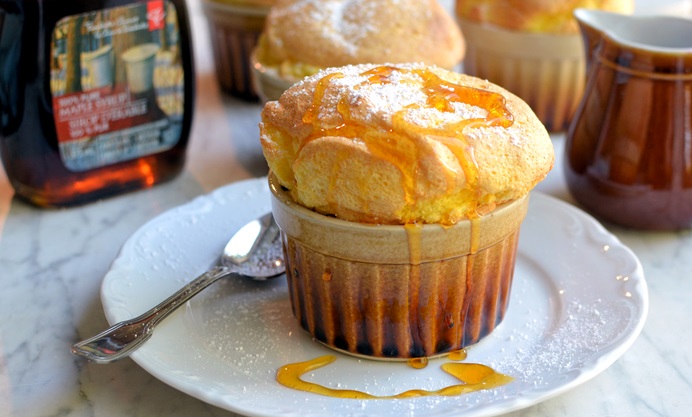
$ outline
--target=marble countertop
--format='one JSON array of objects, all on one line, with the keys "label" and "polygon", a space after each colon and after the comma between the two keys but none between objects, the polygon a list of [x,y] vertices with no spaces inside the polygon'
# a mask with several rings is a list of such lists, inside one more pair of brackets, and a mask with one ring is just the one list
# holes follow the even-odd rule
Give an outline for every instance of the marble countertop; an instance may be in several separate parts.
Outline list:
[{"label": "marble countertop", "polygon": [[[4,173],[0,171],[0,363],[0,416],[17,417],[50,416],[131,416],[135,417],[224,416],[235,415],[182,393],[157,380],[129,358],[110,365],[91,364],[70,354],[70,345],[107,327],[100,299],[100,283],[125,240],[144,223],[163,212],[230,182],[266,175],[267,170],[257,138],[260,106],[225,97],[218,89],[207,39],[207,29],[196,0],[190,2],[195,35],[198,91],[195,117],[185,172],[172,182],[72,209],[41,210],[16,199]],[[635,252],[643,265],[650,293],[650,311],[643,332],[630,349],[607,370],[574,390],[509,416],[688,416],[692,407],[692,333],[687,330],[692,312],[692,230],[670,233],[645,233],[605,226]],[[562,135],[553,136],[558,157],[557,166],[537,190],[571,202],[561,169]]]}]

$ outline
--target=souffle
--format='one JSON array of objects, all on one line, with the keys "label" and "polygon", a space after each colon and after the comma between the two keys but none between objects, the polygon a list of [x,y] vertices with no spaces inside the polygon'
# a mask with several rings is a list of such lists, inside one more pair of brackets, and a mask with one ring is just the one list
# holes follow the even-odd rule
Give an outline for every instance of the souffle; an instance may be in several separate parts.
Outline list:
[{"label": "souffle", "polygon": [[[464,42],[461,32],[452,15],[435,0],[278,0],[267,15],[267,22],[255,53],[256,76],[268,99],[277,99],[281,92],[297,81],[324,68],[364,63],[417,62],[453,69],[464,56]],[[286,87],[272,92],[272,86],[282,86]]]},{"label": "souffle", "polygon": [[375,358],[403,359],[441,355],[477,342],[498,326],[506,310],[514,267],[520,225],[526,213],[529,193],[553,168],[554,154],[550,137],[528,105],[504,89],[480,79],[421,64],[369,64],[326,69],[289,88],[278,101],[268,102],[263,109],[259,135],[269,165],[273,212],[283,234],[292,309],[302,327],[324,344],[348,353]]}]

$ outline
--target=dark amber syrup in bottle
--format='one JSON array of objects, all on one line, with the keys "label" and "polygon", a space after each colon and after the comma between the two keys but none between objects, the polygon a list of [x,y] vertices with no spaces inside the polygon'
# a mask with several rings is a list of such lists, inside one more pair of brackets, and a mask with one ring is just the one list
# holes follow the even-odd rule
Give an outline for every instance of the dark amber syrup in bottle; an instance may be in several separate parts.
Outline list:
[{"label": "dark amber syrup in bottle", "polygon": [[[181,172],[184,164],[193,111],[194,77],[187,7],[184,0],[8,0],[0,4],[0,153],[6,173],[18,197],[42,207],[63,207],[83,204],[101,198],[151,186],[171,179]],[[154,68],[145,87],[136,86],[136,76],[128,74],[126,58],[138,53],[126,52],[126,48],[154,44]],[[106,51],[105,65],[95,63],[100,51]]]}]

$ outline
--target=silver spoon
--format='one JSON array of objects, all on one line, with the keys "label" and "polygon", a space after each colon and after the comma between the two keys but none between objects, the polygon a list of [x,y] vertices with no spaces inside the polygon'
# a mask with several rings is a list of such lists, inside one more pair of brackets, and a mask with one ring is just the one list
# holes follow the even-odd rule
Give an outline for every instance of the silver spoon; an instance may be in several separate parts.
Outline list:
[{"label": "silver spoon", "polygon": [[196,278],[184,287],[152,309],[135,318],[118,323],[95,336],[72,345],[72,353],[86,358],[96,363],[107,364],[128,356],[150,338],[156,325],[200,291],[221,278],[232,276],[243,276],[262,281],[279,276],[285,272],[279,227],[275,223],[271,212],[248,223],[236,232],[225,247],[218,266],[213,268]]}]

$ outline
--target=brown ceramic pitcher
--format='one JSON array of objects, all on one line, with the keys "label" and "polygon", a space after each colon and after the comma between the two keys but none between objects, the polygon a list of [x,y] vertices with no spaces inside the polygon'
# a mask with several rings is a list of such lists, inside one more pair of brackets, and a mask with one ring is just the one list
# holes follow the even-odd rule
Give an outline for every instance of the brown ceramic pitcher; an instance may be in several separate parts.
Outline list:
[{"label": "brown ceramic pitcher", "polygon": [[575,16],[580,25],[586,50],[586,82],[585,93],[568,130],[565,155],[565,174],[570,191],[578,202],[598,217],[625,226],[646,229],[680,229],[692,226],[692,20],[668,16],[628,16],[593,10],[577,9]]}]

